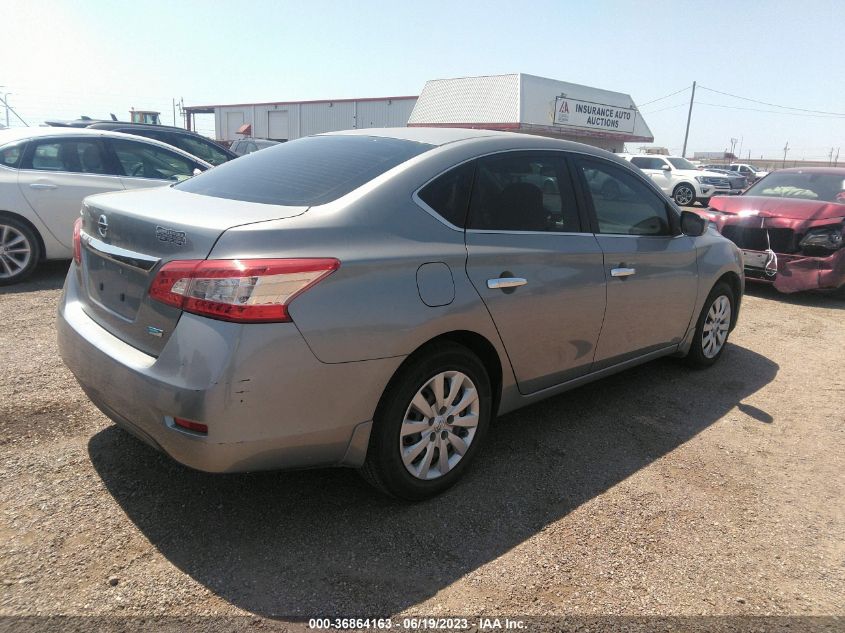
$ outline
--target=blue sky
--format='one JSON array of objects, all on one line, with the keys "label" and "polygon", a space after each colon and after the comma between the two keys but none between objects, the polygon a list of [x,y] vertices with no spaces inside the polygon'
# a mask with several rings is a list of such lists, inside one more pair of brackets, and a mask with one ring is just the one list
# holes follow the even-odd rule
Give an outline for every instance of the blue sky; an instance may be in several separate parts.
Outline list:
[{"label": "blue sky", "polygon": [[[617,1],[613,0],[476,2],[381,1],[211,2],[0,0],[1,92],[12,91],[9,101],[31,125],[50,117],[126,115],[130,107],[162,110],[165,121],[171,120],[171,97],[183,97],[187,105],[197,104],[418,94],[427,78],[523,72],[629,93],[641,107],[658,143],[680,152],[690,91],[647,105],[641,105],[690,85],[694,79],[706,87],[775,104],[845,114],[845,0]],[[826,158],[831,147],[845,146],[845,116],[807,116],[702,90],[697,93],[688,151],[719,151],[729,147],[731,137],[741,139],[743,155],[782,156],[784,143],[789,142],[789,158]]]}]

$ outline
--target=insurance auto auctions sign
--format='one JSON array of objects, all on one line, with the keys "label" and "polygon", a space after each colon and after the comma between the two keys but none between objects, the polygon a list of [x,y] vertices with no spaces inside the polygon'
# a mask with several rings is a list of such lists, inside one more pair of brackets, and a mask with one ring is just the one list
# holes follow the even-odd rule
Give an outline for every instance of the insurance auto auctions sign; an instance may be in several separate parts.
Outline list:
[{"label": "insurance auto auctions sign", "polygon": [[557,97],[555,103],[554,124],[612,132],[633,134],[634,130],[636,111],[631,108],[625,108],[577,100],[565,97]]}]

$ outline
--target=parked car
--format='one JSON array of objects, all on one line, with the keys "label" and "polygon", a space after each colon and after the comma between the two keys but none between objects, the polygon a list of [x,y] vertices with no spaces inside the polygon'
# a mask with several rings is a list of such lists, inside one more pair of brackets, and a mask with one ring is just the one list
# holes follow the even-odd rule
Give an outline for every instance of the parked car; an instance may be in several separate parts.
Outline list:
[{"label": "parked car", "polygon": [[214,166],[224,163],[239,156],[230,150],[195,132],[176,127],[124,122],[98,122],[90,125],[90,129],[110,130],[153,139],[170,145],[197,157]]},{"label": "parked car", "polygon": [[719,174],[727,178],[730,184],[730,191],[728,195],[738,195],[744,191],[749,184],[748,180],[737,172],[726,169],[716,168],[709,166],[698,167],[702,171],[707,171]]},{"label": "parked car", "polygon": [[245,138],[233,141],[230,147],[231,151],[237,155],[241,156],[274,146],[279,144],[279,141],[277,141],[266,139]]},{"label": "parked car", "polygon": [[630,162],[648,175],[663,192],[672,197],[678,206],[692,206],[696,201],[706,206],[713,195],[731,194],[731,184],[725,176],[714,172],[702,171],[685,158],[674,156],[642,155],[620,154],[619,156]]},{"label": "parked car", "polygon": [[107,131],[63,127],[10,129],[0,132],[0,286],[15,283],[30,275],[41,260],[71,259],[73,226],[85,197],[94,193],[160,186],[178,181],[210,168],[209,164],[185,152],[153,140]]},{"label": "parked car", "polygon": [[752,183],[763,178],[769,174],[769,172],[749,164],[743,163],[732,163],[729,167],[730,170],[735,171],[746,177],[750,183]]},{"label": "parked car", "polygon": [[[743,286],[740,251],[693,212],[680,212],[643,173],[607,152],[583,145],[536,136],[476,130],[395,128],[349,131],[303,138],[240,158],[171,188],[88,197],[77,227],[76,256],[67,277],[58,318],[60,354],[93,402],[118,424],[187,466],[214,472],[339,465],[356,467],[380,489],[408,500],[426,498],[454,484],[477,455],[493,417],[662,355],[684,355],[697,367],[716,363],[736,322]],[[597,171],[633,193],[622,203],[593,192],[584,181],[588,171]],[[556,181],[547,194],[527,177],[533,174]]]},{"label": "parked car", "polygon": [[743,250],[745,274],[748,279],[772,283],[781,292],[821,289],[835,291],[845,299],[845,238],[842,233],[845,222],[845,168],[799,168],[777,170],[750,187],[742,196],[734,198],[713,198],[708,209],[701,214],[713,222],[722,234],[733,241]]}]

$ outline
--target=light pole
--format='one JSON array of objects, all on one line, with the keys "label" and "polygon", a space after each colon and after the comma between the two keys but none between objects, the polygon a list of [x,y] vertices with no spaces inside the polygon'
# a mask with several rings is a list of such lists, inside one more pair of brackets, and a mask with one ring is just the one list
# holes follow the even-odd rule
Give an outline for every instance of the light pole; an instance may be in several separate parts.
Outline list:
[{"label": "light pole", "polygon": [[14,94],[10,92],[4,94],[3,100],[5,107],[5,118],[6,122],[5,125],[7,129],[9,126],[9,114],[8,95]]}]

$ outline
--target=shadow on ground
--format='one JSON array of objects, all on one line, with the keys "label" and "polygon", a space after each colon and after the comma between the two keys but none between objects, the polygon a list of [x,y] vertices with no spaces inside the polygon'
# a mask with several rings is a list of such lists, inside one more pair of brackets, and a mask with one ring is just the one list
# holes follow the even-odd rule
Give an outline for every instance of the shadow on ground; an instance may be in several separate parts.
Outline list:
[{"label": "shadow on ground", "polygon": [[53,290],[62,288],[69,268],[69,261],[63,260],[49,261],[40,263],[32,274],[22,282],[16,284],[5,286],[0,286],[0,295],[9,294],[16,294],[35,291],[49,290]]},{"label": "shadow on ground", "polygon": [[[779,367],[765,357],[742,347],[730,344],[717,368],[696,372],[671,359],[659,360],[500,418],[488,438],[488,444],[463,482],[437,499],[411,505],[384,498],[369,488],[353,471],[342,469],[212,476],[181,467],[113,426],[90,439],[89,453],[95,467],[111,494],[155,547],[177,567],[235,606],[268,617],[303,618],[318,615],[391,614],[416,604],[505,552],[701,432],[774,378]],[[766,412],[755,409],[757,420],[776,423]]]},{"label": "shadow on ground", "polygon": [[771,284],[747,282],[745,291],[747,295],[794,305],[810,307],[815,307],[839,310],[845,310],[845,299],[837,297],[829,292],[817,291],[807,291],[787,294],[779,292]]}]

